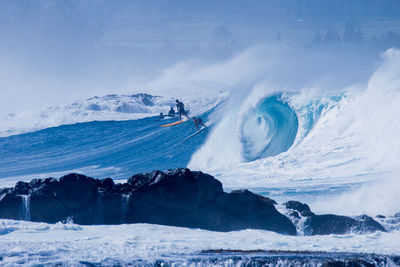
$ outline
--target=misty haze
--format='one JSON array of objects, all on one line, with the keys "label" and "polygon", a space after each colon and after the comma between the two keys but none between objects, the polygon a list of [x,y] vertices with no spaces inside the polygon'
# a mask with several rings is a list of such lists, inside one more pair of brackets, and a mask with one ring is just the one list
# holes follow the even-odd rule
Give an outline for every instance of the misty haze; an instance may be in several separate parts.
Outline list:
[{"label": "misty haze", "polygon": [[399,157],[400,153],[400,0],[256,0],[252,1],[116,0],[1,0],[0,8],[0,266],[127,266],[181,266],[287,266],[400,266]]}]

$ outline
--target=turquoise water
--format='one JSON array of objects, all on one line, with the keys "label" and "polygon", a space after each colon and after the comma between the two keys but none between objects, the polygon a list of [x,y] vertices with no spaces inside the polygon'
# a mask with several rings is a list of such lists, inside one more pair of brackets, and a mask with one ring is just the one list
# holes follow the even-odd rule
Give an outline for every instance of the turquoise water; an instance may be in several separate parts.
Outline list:
[{"label": "turquoise water", "polygon": [[243,155],[246,160],[250,161],[276,155],[286,151],[292,146],[295,140],[299,125],[297,116],[294,110],[286,103],[281,99],[281,95],[273,95],[263,100],[254,108],[248,111],[242,124],[241,131],[241,141],[243,145]]}]

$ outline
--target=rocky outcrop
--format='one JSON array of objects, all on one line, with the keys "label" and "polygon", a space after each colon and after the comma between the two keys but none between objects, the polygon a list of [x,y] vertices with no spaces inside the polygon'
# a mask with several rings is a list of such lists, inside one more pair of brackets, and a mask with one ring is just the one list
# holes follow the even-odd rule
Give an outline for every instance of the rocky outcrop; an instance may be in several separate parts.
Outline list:
[{"label": "rocky outcrop", "polygon": [[254,194],[246,190],[225,193],[220,182],[211,176],[200,172],[193,172],[187,169],[179,169],[165,172],[156,171],[146,174],[139,174],[132,177],[124,184],[114,184],[113,180],[109,178],[102,180],[95,179],[78,174],[70,174],[62,177],[58,180],[51,178],[40,180],[36,179],[28,183],[20,182],[13,188],[2,190],[0,194],[0,217],[53,223],[70,219],[79,224],[153,223],[167,225],[199,228],[220,231],[227,231],[245,229],[263,229],[292,235],[296,234],[296,229],[289,219],[277,211],[274,206],[275,202],[271,199]]},{"label": "rocky outcrop", "polygon": [[[312,212],[311,211],[308,205],[297,201],[290,201],[283,204],[286,208],[299,213],[304,219],[301,226],[306,234],[315,235],[340,234],[344,234],[352,232],[364,233],[378,231],[386,231],[382,225],[367,215],[363,215],[351,218],[352,217],[342,216],[331,214],[317,215]],[[299,222],[299,218],[293,215],[293,213],[288,213],[293,217],[292,222]]]},{"label": "rocky outcrop", "polygon": [[296,234],[294,226],[286,217],[278,212],[274,206],[275,202],[268,198],[256,195],[246,190],[227,193],[223,192],[222,184],[211,176],[198,172],[192,172],[187,169],[163,173],[158,172],[142,175],[135,175],[127,181],[133,188],[127,209],[136,211],[127,214],[127,221],[132,222],[147,222],[159,224],[195,227],[219,231],[226,231],[251,228],[252,229],[261,229],[290,234]]},{"label": "rocky outcrop", "polygon": [[276,201],[253,193],[247,190],[236,190],[229,193],[224,192],[221,183],[212,176],[199,172],[193,172],[188,169],[177,169],[164,172],[156,171],[145,174],[137,174],[128,179],[127,183],[117,184],[110,178],[100,180],[77,174],[70,174],[62,177],[58,180],[52,178],[42,179],[34,179],[30,183],[18,182],[14,188],[0,190],[0,218],[18,219],[52,223],[69,220],[79,224],[109,224],[132,223],[147,223],[205,229],[217,231],[228,231],[244,229],[263,229],[285,234],[296,235],[296,226],[301,225],[304,234],[316,235],[333,234],[343,234],[355,231],[359,232],[386,231],[383,227],[369,216],[349,217],[330,214],[320,215],[314,214],[307,204],[294,201],[290,201],[284,204],[288,218],[276,210]]},{"label": "rocky outcrop", "polygon": [[16,219],[16,220],[20,219],[24,219],[24,213],[23,209],[24,205],[23,197],[17,194],[16,190],[12,189],[2,189],[4,190],[0,190],[0,218]]},{"label": "rocky outcrop", "polygon": [[312,216],[316,214],[312,213],[308,205],[297,201],[289,201],[283,204],[287,209],[291,209],[297,212],[302,216]]}]

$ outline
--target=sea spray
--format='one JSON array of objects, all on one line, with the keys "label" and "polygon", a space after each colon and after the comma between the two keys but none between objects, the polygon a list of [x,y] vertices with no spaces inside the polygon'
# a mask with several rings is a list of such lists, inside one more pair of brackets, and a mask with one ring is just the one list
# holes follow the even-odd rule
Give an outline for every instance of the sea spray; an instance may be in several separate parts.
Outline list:
[{"label": "sea spray", "polygon": [[[363,79],[335,90],[327,90],[323,85],[316,82],[312,85],[299,84],[299,91],[287,90],[272,82],[261,83],[254,86],[251,93],[246,95],[226,110],[225,118],[218,124],[205,143],[192,157],[189,167],[207,171],[215,175],[223,182],[224,186],[231,189],[247,187],[252,187],[267,192],[275,188],[280,195],[275,197],[282,200],[290,200],[296,191],[301,200],[311,204],[317,212],[332,211],[343,214],[366,213],[373,216],[379,213],[392,214],[399,211],[395,204],[398,197],[398,171],[396,166],[399,158],[400,144],[399,138],[400,130],[398,102],[400,104],[400,51],[391,48],[384,55],[376,70]],[[246,115],[260,103],[276,92],[281,92],[285,101],[294,111],[298,119],[298,130],[295,140],[289,149],[278,154],[247,162],[240,137],[241,126],[247,123]],[[255,137],[251,139],[258,143],[248,147],[257,148],[269,143],[268,136],[263,141]]]},{"label": "sea spray", "polygon": [[122,223],[124,223],[126,222],[126,218],[127,208],[130,196],[127,194],[122,194],[121,197],[121,219]]},{"label": "sea spray", "polygon": [[21,195],[23,202],[23,208],[22,206],[23,214],[23,220],[30,221],[31,217],[30,208],[30,196],[29,194],[27,195]]}]

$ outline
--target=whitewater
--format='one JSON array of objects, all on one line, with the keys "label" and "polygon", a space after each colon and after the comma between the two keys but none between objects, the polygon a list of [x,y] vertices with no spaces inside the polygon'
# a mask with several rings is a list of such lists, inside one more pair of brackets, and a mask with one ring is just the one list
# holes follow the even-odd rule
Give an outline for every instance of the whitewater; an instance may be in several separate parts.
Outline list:
[{"label": "whitewater", "polygon": [[[254,188],[260,192],[269,192],[271,197],[286,195],[283,199],[297,195],[302,199],[314,201],[314,196],[318,196],[318,200],[314,207],[320,211],[332,211],[349,214],[356,212],[383,213],[393,213],[399,211],[396,199],[400,194],[394,190],[399,183],[397,176],[400,145],[398,135],[400,131],[398,102],[400,104],[400,52],[394,49],[388,51],[383,55],[384,61],[367,80],[332,93],[322,94],[314,88],[309,88],[299,92],[285,91],[262,84],[256,86],[242,101],[239,106],[235,99],[230,107],[231,112],[224,117],[207,140],[203,147],[194,154],[189,165],[190,168],[205,170],[215,175],[227,188]],[[327,197],[326,202],[321,205],[321,198]],[[377,199],[367,197],[372,195],[380,196]]]},{"label": "whitewater", "polygon": [[[10,114],[0,120],[0,187],[12,186],[19,180],[29,181],[33,178],[58,177],[69,172],[76,172],[100,178],[110,177],[119,181],[125,180],[135,173],[161,169],[184,167],[209,173],[222,182],[225,191],[244,188],[269,197],[281,203],[290,199],[308,203],[314,212],[350,215],[367,214],[380,221],[389,232],[385,233],[314,236],[286,236],[266,231],[246,230],[228,233],[217,233],[204,230],[141,224],[105,226],[79,226],[72,222],[49,224],[7,220],[0,220],[0,263],[11,266],[18,264],[82,264],[86,262],[104,264],[153,263],[157,260],[189,259],[201,255],[202,250],[217,249],[319,251],[333,252],[376,253],[386,255],[400,255],[400,220],[394,214],[400,212],[398,202],[399,194],[400,122],[400,51],[391,48],[383,54],[379,64],[367,80],[331,91],[305,85],[298,90],[284,88],[264,80],[250,86],[214,97],[183,99],[191,111],[191,115],[201,116],[205,121],[214,123],[207,130],[187,141],[181,142],[197,130],[190,121],[175,127],[160,128],[171,119],[159,120],[156,115],[168,111],[175,99],[145,95],[97,97],[61,107],[54,107],[26,114]],[[392,219],[377,219],[378,213]]]}]

